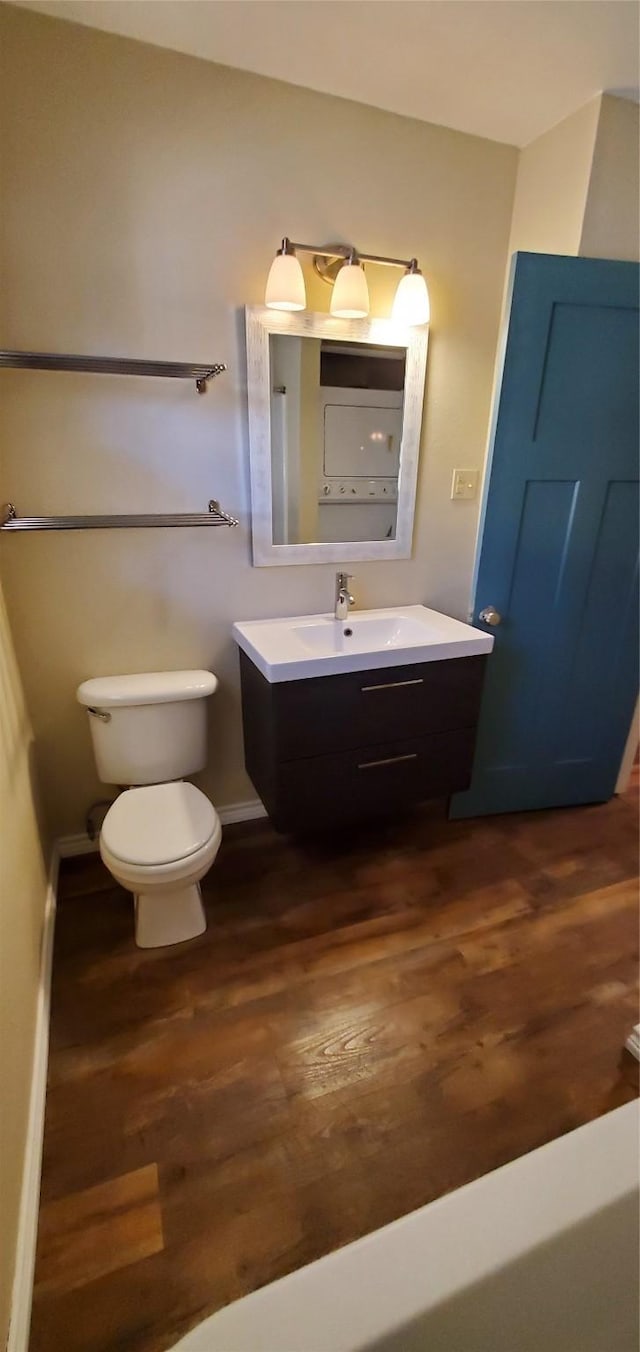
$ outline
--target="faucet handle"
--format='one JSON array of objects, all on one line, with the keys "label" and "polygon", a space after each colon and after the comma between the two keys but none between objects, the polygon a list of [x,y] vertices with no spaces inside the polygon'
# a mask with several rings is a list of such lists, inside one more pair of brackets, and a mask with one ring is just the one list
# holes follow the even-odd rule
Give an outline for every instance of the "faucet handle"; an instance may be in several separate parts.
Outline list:
[{"label": "faucet handle", "polygon": [[335,613],[336,620],[344,620],[348,613],[349,608],[355,604],[354,598],[349,591],[349,585],[353,576],[341,571],[336,574]]}]

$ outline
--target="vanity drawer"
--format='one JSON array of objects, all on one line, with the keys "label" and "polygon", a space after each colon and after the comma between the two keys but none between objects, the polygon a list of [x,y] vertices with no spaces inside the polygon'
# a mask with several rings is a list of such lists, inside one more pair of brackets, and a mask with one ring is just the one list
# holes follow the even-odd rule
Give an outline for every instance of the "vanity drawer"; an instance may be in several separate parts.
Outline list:
[{"label": "vanity drawer", "polygon": [[303,760],[288,761],[277,766],[273,785],[274,801],[267,806],[277,828],[283,830],[314,830],[317,826],[389,814],[409,803],[444,796],[467,787],[470,781],[476,729],[469,728],[418,738],[391,741]]},{"label": "vanity drawer", "polygon": [[292,760],[352,748],[371,746],[393,740],[472,727],[477,723],[486,659],[484,655],[281,683],[272,686],[278,760]]},{"label": "vanity drawer", "polygon": [[276,828],[283,831],[311,831],[324,825],[388,815],[412,802],[447,796],[469,786],[486,656],[476,656],[271,684],[241,651],[241,681],[246,769]]}]

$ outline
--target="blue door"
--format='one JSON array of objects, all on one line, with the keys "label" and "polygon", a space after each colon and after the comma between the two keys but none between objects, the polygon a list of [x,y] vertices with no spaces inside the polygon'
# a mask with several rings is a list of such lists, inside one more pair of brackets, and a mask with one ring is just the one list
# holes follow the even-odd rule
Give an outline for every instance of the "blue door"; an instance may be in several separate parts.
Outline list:
[{"label": "blue door", "polygon": [[632,263],[518,253],[513,273],[510,317],[474,601],[473,623],[490,629],[480,617],[487,610],[496,645],[489,659],[471,789],[451,800],[453,817],[607,800],[613,793],[638,690],[638,307],[639,267]]}]

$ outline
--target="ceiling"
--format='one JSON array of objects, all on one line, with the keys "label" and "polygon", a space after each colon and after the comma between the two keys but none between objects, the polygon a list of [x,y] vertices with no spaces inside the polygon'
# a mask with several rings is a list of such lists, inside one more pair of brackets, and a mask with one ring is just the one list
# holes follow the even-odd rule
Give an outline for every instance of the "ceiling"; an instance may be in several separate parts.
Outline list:
[{"label": "ceiling", "polygon": [[634,0],[23,0],[28,8],[292,83],[522,147],[602,91],[637,98],[639,78],[639,7]]}]

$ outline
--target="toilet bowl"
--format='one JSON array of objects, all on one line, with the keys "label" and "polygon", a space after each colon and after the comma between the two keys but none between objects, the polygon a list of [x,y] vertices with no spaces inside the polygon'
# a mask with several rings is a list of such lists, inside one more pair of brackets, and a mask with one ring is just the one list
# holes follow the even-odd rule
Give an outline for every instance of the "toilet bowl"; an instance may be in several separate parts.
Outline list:
[{"label": "toilet bowl", "polygon": [[181,670],[89,678],[78,687],[77,698],[87,711],[98,775],[103,782],[128,787],[117,797],[104,818],[100,840],[101,858],[116,880],[135,895],[135,943],[144,948],[180,943],[205,931],[206,923],[199,883],[216,858],[221,839],[221,823],[208,797],[183,777],[201,771],[206,763],[206,700],[217,690],[217,678],[207,670]]},{"label": "toilet bowl", "polygon": [[135,937],[138,947],[156,947],[180,943],[204,932],[206,924],[199,883],[215,860],[221,841],[221,824],[209,799],[191,783],[178,781],[128,789],[117,798],[104,819],[100,839],[100,853],[104,863],[118,883],[135,895]]}]

